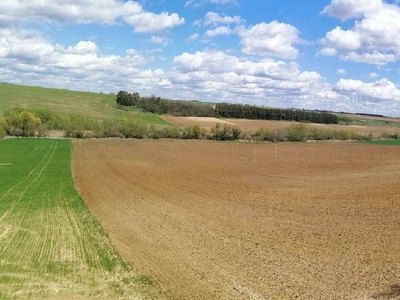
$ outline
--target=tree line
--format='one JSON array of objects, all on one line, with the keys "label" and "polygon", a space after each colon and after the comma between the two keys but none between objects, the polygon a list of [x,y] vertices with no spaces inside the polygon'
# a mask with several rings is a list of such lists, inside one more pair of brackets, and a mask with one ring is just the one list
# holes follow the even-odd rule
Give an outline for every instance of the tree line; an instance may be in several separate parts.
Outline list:
[{"label": "tree line", "polygon": [[[63,130],[65,137],[80,138],[127,138],[144,139],[148,138],[155,139],[163,138],[180,139],[238,140],[282,142],[290,141],[325,140],[370,140],[374,138],[372,134],[364,135],[358,134],[351,130],[338,130],[316,127],[303,123],[293,123],[289,127],[272,130],[264,128],[251,132],[243,132],[239,127],[217,123],[208,129],[195,124],[182,128],[174,126],[157,126],[147,124],[134,118],[128,118],[100,120],[83,116],[72,114],[55,113],[44,109],[32,109],[16,108],[4,112],[4,116],[0,118],[0,139],[5,136],[30,137],[46,137],[51,130]],[[380,138],[389,139],[400,139],[400,134],[382,133]]]},{"label": "tree line", "polygon": [[210,105],[205,104],[193,101],[178,101],[163,99],[159,97],[154,96],[146,97],[142,97],[137,93],[129,93],[125,91],[120,91],[116,97],[116,103],[120,105],[127,106],[133,106],[148,112],[159,114],[168,114],[178,116],[214,117],[215,116],[215,112],[214,108]]},{"label": "tree line", "polygon": [[178,116],[213,117],[253,119],[262,120],[279,120],[328,124],[338,124],[340,120],[338,116],[327,112],[322,112],[294,109],[286,109],[268,108],[256,106],[240,104],[219,103],[214,106],[209,104],[191,101],[179,101],[164,99],[155,96],[147,97],[142,97],[137,93],[129,93],[125,91],[120,91],[116,97],[116,104],[124,106],[132,106],[148,112],[159,114],[168,114]]}]

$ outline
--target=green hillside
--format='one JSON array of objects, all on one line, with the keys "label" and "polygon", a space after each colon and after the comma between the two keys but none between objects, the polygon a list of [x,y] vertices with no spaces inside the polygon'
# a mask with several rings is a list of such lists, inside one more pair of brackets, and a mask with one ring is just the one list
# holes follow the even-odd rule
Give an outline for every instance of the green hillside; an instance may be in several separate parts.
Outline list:
[{"label": "green hillside", "polygon": [[160,125],[170,125],[156,115],[151,113],[145,113],[139,110],[131,109],[128,111],[117,109],[113,106],[115,102],[115,95],[89,92],[81,92],[59,89],[55,89],[0,83],[0,116],[6,110],[17,107],[33,109],[47,109],[54,112],[65,113],[70,113],[82,115],[99,119],[134,118],[149,124]]}]

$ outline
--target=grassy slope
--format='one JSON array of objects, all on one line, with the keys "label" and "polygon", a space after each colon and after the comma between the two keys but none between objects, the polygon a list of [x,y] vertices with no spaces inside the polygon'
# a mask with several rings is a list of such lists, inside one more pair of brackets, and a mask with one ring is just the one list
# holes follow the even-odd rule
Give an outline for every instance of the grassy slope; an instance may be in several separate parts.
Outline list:
[{"label": "grassy slope", "polygon": [[155,114],[146,113],[136,110],[126,111],[115,109],[113,106],[115,95],[85,92],[78,92],[66,90],[36,87],[8,84],[2,83],[0,86],[0,116],[6,110],[14,107],[35,108],[44,108],[55,112],[72,113],[100,119],[106,119],[128,117],[133,117],[143,121],[149,124],[160,125],[170,125]]},{"label": "grassy slope", "polygon": [[70,140],[11,139],[0,141],[0,299],[21,298],[40,298],[48,296],[57,298],[63,295],[70,297],[80,295],[107,298],[143,298],[145,293],[152,299],[164,297],[149,277],[136,275],[114,249],[101,226],[88,210],[74,188],[70,165],[71,153],[71,144]]}]

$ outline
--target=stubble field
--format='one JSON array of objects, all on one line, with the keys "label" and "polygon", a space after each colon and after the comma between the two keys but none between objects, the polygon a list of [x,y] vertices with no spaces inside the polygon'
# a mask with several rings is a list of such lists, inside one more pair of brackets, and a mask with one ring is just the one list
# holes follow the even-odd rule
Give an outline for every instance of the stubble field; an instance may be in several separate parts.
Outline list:
[{"label": "stubble field", "polygon": [[119,251],[142,272],[154,275],[179,299],[398,299],[400,294],[400,188],[398,181],[400,174],[400,147],[345,143],[294,144],[262,144],[224,143],[204,141],[144,140],[83,140],[74,142],[74,156],[73,167],[76,186],[90,209],[100,221]]}]

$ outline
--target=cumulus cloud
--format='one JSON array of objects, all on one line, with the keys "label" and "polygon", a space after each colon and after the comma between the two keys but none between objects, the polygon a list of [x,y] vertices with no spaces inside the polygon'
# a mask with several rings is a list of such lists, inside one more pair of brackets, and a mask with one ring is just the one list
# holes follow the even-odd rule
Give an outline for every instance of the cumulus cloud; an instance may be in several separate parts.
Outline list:
[{"label": "cumulus cloud", "polygon": [[230,28],[226,26],[221,26],[211,30],[207,30],[204,35],[207,37],[213,37],[223,35],[229,35],[234,33],[234,31]]},{"label": "cumulus cloud", "polygon": [[79,0],[75,1],[67,0],[56,1],[46,0],[40,1],[0,1],[0,27],[9,27],[18,24],[32,22],[82,23],[92,23],[115,24],[120,18],[133,27],[136,32],[153,32],[162,30],[183,24],[185,20],[175,13],[169,14],[165,12],[157,14],[144,10],[140,4],[134,1],[106,0]]},{"label": "cumulus cloud", "polygon": [[370,64],[381,65],[396,62],[400,57],[400,40],[393,37],[400,36],[400,9],[398,5],[382,2],[381,0],[367,1],[362,2],[353,0],[333,0],[331,4],[324,9],[325,12],[337,17],[344,18],[340,13],[339,8],[350,6],[349,10],[342,10],[349,12],[349,17],[361,15],[361,20],[357,20],[352,28],[344,30],[339,26],[327,33],[324,38],[319,41],[322,47],[318,54],[329,56],[334,56],[338,55],[341,59]]},{"label": "cumulus cloud", "polygon": [[164,46],[168,45],[169,41],[169,39],[165,37],[157,36],[152,36],[150,40],[152,43],[157,44]]},{"label": "cumulus cloud", "polygon": [[391,100],[400,101],[400,91],[393,82],[387,79],[383,79],[370,83],[366,83],[360,80],[342,79],[332,87],[335,89],[343,93],[355,93],[355,94],[376,99]]},{"label": "cumulus cloud", "polygon": [[[209,51],[205,52],[199,51],[194,53],[184,53],[175,57],[173,61],[174,66],[171,72],[171,82],[192,92],[198,92],[212,88],[218,88],[211,95],[218,91],[221,95],[219,100],[232,101],[232,99],[243,100],[240,96],[232,97],[235,95],[250,95],[261,90],[264,95],[278,97],[285,93],[299,99],[312,93],[314,85],[323,86],[322,77],[317,72],[301,72],[295,62],[287,63],[270,59],[255,61],[230,55],[220,51]],[[261,101],[267,101],[260,96]],[[289,101],[289,95],[287,101]]]},{"label": "cumulus cloud", "polygon": [[[128,49],[125,56],[109,55],[101,55],[98,46],[94,43],[90,41],[80,41],[75,45],[67,47],[58,44],[54,45],[35,32],[24,30],[0,29],[0,59],[1,73],[7,70],[4,74],[0,75],[1,80],[14,82],[19,80],[48,86],[49,82],[62,86],[73,83],[77,87],[84,86],[82,87],[97,89],[105,84],[101,80],[111,83],[113,79],[116,81],[120,80],[124,81],[124,76],[129,76],[140,73],[140,68],[144,67],[147,63],[147,59],[133,49]],[[13,78],[6,77],[7,75],[14,74]]]},{"label": "cumulus cloud", "polygon": [[186,42],[189,42],[197,40],[200,36],[198,33],[195,33],[191,35],[186,39]]},{"label": "cumulus cloud", "polygon": [[202,23],[205,25],[212,25],[216,26],[220,24],[240,24],[244,22],[244,20],[239,16],[231,16],[221,15],[217,13],[213,12],[207,12]]},{"label": "cumulus cloud", "polygon": [[295,27],[289,24],[273,21],[269,23],[262,23],[246,28],[241,28],[238,33],[241,38],[242,51],[247,54],[252,54],[266,56],[271,56],[292,59],[296,59],[299,55],[299,51],[292,45],[301,42],[299,36],[299,30]]},{"label": "cumulus cloud", "polygon": [[189,0],[185,2],[185,6],[189,6],[198,7],[204,6],[208,4],[216,4],[221,5],[230,4],[234,4],[234,5],[238,4],[237,0]]},{"label": "cumulus cloud", "polygon": [[377,11],[383,7],[382,0],[333,0],[330,4],[323,9],[322,13],[334,17],[338,18],[344,21],[351,18],[360,17],[366,13]]},{"label": "cumulus cloud", "polygon": [[347,73],[345,69],[338,69],[337,72],[339,74],[346,74]]},{"label": "cumulus cloud", "polygon": [[377,78],[379,75],[375,72],[371,72],[369,75],[370,78]]}]

